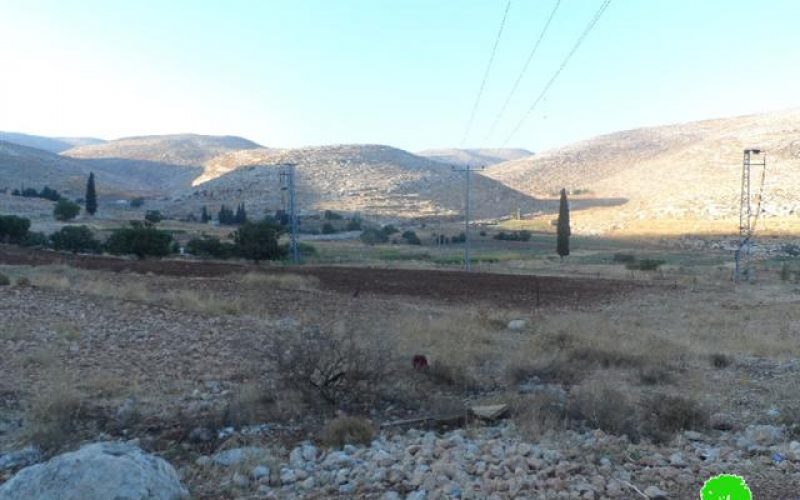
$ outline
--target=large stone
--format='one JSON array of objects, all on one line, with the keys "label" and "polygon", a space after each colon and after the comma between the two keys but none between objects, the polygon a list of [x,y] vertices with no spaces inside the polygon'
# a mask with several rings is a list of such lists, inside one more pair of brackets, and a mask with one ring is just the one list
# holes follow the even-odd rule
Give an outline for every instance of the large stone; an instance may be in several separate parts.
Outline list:
[{"label": "large stone", "polygon": [[734,420],[733,416],[727,413],[720,412],[712,414],[709,421],[711,428],[718,430],[725,431],[731,431],[734,427]]},{"label": "large stone", "polygon": [[766,425],[750,425],[745,429],[744,437],[750,442],[759,446],[772,446],[784,441],[784,428],[780,426]]},{"label": "large stone", "polygon": [[523,319],[516,319],[509,321],[507,325],[508,329],[514,331],[519,331],[524,329],[527,325],[527,321]]},{"label": "large stone", "polygon": [[162,459],[144,452],[137,447],[127,443],[103,442],[84,446],[76,451],[57,456],[45,463],[31,466],[21,470],[0,488],[0,500],[103,500],[110,499],[123,500],[156,499],[171,500],[188,498],[188,492],[181,483],[174,468]]}]

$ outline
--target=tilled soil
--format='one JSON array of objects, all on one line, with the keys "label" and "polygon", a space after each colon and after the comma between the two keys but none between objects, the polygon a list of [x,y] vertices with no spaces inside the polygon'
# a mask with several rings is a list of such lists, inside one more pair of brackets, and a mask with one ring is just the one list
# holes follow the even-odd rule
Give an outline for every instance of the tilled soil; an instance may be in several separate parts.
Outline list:
[{"label": "tilled soil", "polygon": [[62,264],[85,269],[175,276],[214,277],[251,272],[281,273],[286,272],[317,277],[322,289],[350,294],[356,297],[362,293],[415,297],[453,304],[481,302],[508,308],[518,307],[527,308],[556,305],[574,307],[612,301],[620,296],[642,288],[643,284],[616,280],[482,273],[467,273],[456,271],[396,269],[387,268],[306,266],[297,268],[262,267],[248,264],[185,260],[134,260],[104,256],[80,255],[67,255],[49,251],[24,249],[16,247],[0,245],[0,263],[10,265],[43,265]]}]

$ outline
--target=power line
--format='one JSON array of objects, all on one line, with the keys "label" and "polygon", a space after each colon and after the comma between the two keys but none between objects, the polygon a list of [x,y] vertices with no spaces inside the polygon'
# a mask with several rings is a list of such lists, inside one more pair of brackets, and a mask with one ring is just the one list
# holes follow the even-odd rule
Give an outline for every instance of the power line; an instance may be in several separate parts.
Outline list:
[{"label": "power line", "polygon": [[499,112],[495,118],[485,139],[484,142],[488,141],[505,112],[511,100],[515,94],[521,81],[522,80],[542,41],[560,5],[561,0],[557,0],[540,34],[528,56],[513,86]]},{"label": "power line", "polygon": [[599,20],[611,2],[611,0],[604,0],[576,42],[559,67],[542,90],[537,98],[522,117],[503,143],[504,148],[508,143],[519,130],[525,121],[544,97],[547,92],[567,65],[569,61],[582,44]]},{"label": "power line", "polygon": [[462,146],[466,142],[473,124],[474,120],[484,89],[489,74],[494,61],[497,48],[502,35],[512,0],[508,0],[505,9],[503,16],[491,53],[489,60],[480,85],[470,116],[465,133],[461,142]]}]

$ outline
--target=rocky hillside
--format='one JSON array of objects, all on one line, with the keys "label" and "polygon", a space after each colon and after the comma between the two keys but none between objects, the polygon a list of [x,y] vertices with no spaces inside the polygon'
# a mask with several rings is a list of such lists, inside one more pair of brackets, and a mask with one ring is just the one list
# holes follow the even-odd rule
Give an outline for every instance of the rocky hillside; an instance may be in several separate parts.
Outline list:
[{"label": "rocky hillside", "polygon": [[[235,152],[215,158],[206,164],[205,171],[178,201],[192,209],[200,205],[243,201],[259,209],[273,210],[280,207],[279,164],[297,163],[297,189],[299,202],[303,209],[312,210],[331,209],[387,216],[424,216],[461,214],[464,205],[463,174],[452,172],[449,166],[389,146],[373,145],[339,145],[285,150],[256,149]],[[534,209],[534,200],[486,177],[474,176],[472,195],[474,212],[478,217],[506,215],[518,206]]]},{"label": "rocky hillside", "polygon": [[444,149],[430,149],[421,151],[416,154],[437,161],[452,165],[463,166],[489,166],[507,161],[520,159],[532,156],[534,153],[524,149],[516,148],[501,148],[465,149],[448,148]]},{"label": "rocky hillside", "polygon": [[[766,225],[794,216],[800,207],[800,135],[800,109],[785,112],[755,115],[624,131],[602,136],[525,158],[494,165],[484,172],[488,177],[531,195],[552,197],[564,186],[584,198],[628,200],[617,206],[578,215],[578,225],[593,231],[640,231],[659,224],[680,226],[682,222],[695,223],[694,228],[712,227],[716,221],[727,221],[737,218],[743,148],[758,147],[766,150],[768,162],[763,193],[763,221]],[[754,199],[760,185],[761,168],[753,170]]]}]

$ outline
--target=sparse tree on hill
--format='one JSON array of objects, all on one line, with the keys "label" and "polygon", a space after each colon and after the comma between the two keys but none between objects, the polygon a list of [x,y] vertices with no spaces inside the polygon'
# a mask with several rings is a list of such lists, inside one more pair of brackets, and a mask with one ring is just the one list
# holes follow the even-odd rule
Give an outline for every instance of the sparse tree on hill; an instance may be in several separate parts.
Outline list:
[{"label": "sparse tree on hill", "polygon": [[97,198],[95,186],[95,180],[93,172],[89,176],[87,183],[85,199],[85,208],[86,212],[93,216],[96,213],[98,205],[97,204]]},{"label": "sparse tree on hill", "polygon": [[560,193],[560,200],[559,215],[557,223],[557,253],[562,259],[570,254],[569,245],[569,239],[571,235],[571,232],[569,216],[569,207],[567,197],[566,190],[562,189]]},{"label": "sparse tree on hill", "polygon": [[201,215],[201,219],[202,223],[208,223],[211,219],[210,213],[209,215],[206,205],[202,207]]}]

